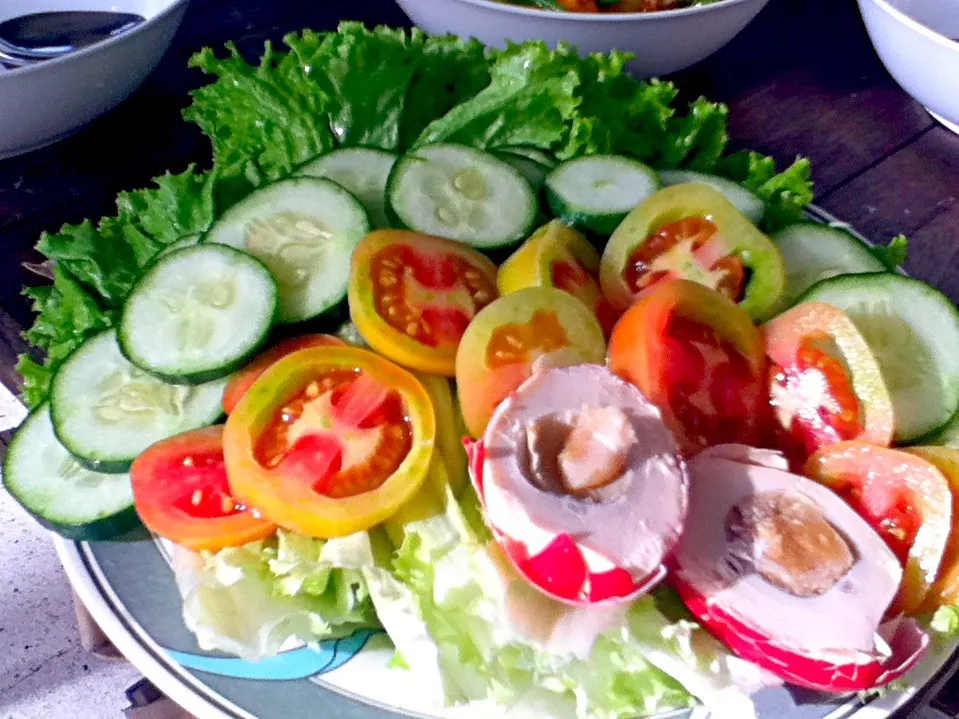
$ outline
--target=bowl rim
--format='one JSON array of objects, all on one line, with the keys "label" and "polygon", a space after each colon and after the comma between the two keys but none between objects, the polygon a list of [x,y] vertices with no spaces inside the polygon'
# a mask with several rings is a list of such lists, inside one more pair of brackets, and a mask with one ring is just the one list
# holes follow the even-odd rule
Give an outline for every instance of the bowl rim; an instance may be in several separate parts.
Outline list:
[{"label": "bowl rim", "polygon": [[547,17],[551,20],[563,22],[574,22],[597,23],[630,21],[654,21],[660,18],[671,18],[706,13],[716,9],[756,1],[754,0],[718,0],[689,7],[649,12],[627,12],[593,13],[558,12],[490,0],[446,0],[454,3],[459,2],[491,10],[528,17],[541,18]]},{"label": "bowl rim", "polygon": [[19,78],[40,72],[47,68],[60,66],[77,58],[89,56],[120,43],[135,36],[166,19],[170,15],[189,4],[192,0],[172,0],[169,5],[140,24],[123,33],[109,38],[84,48],[47,60],[23,67],[0,71],[0,84],[11,78]]},{"label": "bowl rim", "polygon": [[955,40],[936,30],[921,23],[893,5],[886,0],[859,0],[860,7],[865,2],[871,2],[896,20],[914,31],[944,47],[959,52],[959,40]]}]

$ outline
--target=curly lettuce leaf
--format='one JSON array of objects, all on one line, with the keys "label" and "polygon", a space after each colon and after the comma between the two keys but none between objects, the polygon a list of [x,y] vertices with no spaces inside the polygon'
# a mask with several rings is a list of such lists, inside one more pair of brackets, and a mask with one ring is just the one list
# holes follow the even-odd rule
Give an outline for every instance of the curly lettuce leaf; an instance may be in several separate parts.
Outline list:
[{"label": "curly lettuce leaf", "polygon": [[668,122],[675,112],[671,105],[676,95],[676,89],[671,83],[657,81],[641,82],[623,71],[631,55],[614,51],[608,55],[594,54],[583,59],[580,71],[582,86],[580,92],[581,101],[571,126],[569,140],[557,153],[562,159],[585,154],[604,153],[625,154],[646,161],[654,156],[665,135]]},{"label": "curly lettuce leaf", "polygon": [[94,292],[96,297],[107,307],[119,307],[138,277],[139,273],[133,248],[117,231],[116,224],[104,222],[98,227],[88,220],[76,225],[65,225],[57,234],[44,233],[36,246],[38,251],[68,272],[80,283]]},{"label": "curly lettuce leaf", "polygon": [[774,158],[750,151],[740,151],[722,159],[718,164],[717,171],[756,193],[766,204],[766,211],[763,220],[764,227],[771,232],[802,219],[804,210],[812,201],[814,196],[810,162],[804,158],[798,158],[785,170],[777,173],[776,163]]},{"label": "curly lettuce leaf", "polygon": [[25,290],[38,314],[33,325],[23,336],[35,347],[45,352],[46,356],[42,364],[27,356],[21,357],[18,368],[24,380],[23,399],[30,407],[35,406],[45,400],[52,375],[66,357],[89,336],[111,325],[126,296],[147,265],[162,248],[183,237],[206,231],[215,217],[215,176],[210,173],[198,173],[192,166],[180,174],[167,174],[155,179],[153,187],[120,194],[117,200],[118,215],[101,219],[96,225],[89,221],[74,225],[66,225],[57,233],[43,233],[36,249],[48,258],[45,265],[53,271],[53,285]]},{"label": "curly lettuce leaf", "polygon": [[901,234],[896,236],[885,246],[875,246],[871,247],[871,252],[891,271],[897,271],[906,261],[908,253],[909,241],[907,236]]},{"label": "curly lettuce leaf", "polygon": [[261,659],[297,645],[315,644],[325,639],[348,635],[358,628],[379,626],[359,567],[374,562],[374,548],[367,533],[327,541],[300,536],[280,529],[275,537],[238,547],[197,554],[178,548],[174,556],[177,583],[184,600],[183,613],[185,624],[196,635],[199,646],[205,650],[221,650],[251,660]]},{"label": "curly lettuce leaf", "polygon": [[159,250],[185,237],[205,232],[212,224],[217,214],[217,198],[219,179],[215,172],[198,172],[192,164],[184,172],[177,174],[167,173],[153,180],[154,186],[122,193],[117,198],[117,217],[103,219],[102,227],[113,226],[117,234],[130,245],[138,267],[142,267],[152,260]]},{"label": "curly lettuce leaf", "polygon": [[460,103],[474,96],[490,83],[488,63],[485,57],[486,48],[478,41],[463,41],[454,36],[434,36],[422,45],[423,59],[411,81],[401,122],[399,149],[404,151],[411,147],[429,123],[445,114]]},{"label": "curly lettuce leaf", "polygon": [[268,43],[258,66],[247,63],[232,44],[227,46],[228,56],[220,59],[208,48],[195,55],[190,63],[219,79],[193,92],[193,104],[184,111],[184,117],[197,123],[212,140],[215,165],[228,177],[241,177],[253,187],[288,176],[300,165],[338,146],[366,145],[400,153],[428,122],[480,90],[488,80],[482,43],[385,27],[369,30],[359,23],[345,21],[334,34],[305,31],[288,35],[283,39],[288,51],[278,51]]},{"label": "curly lettuce leaf", "polygon": [[310,53],[303,50],[303,38],[293,35],[284,40],[302,62],[315,66],[320,62],[324,72],[310,74],[319,91],[327,95],[329,124],[337,143],[348,146],[363,145],[394,151],[404,150],[404,134],[408,138],[423,121],[423,117],[430,119],[442,114],[462,99],[478,91],[488,80],[482,44],[477,41],[463,41],[451,36],[430,37],[416,28],[410,31],[385,27],[368,30],[360,23],[341,23],[338,33],[329,34],[323,43]]},{"label": "curly lettuce leaf", "polygon": [[421,145],[439,142],[453,142],[484,149],[512,146],[529,146],[550,150],[565,142],[579,100],[576,95],[581,82],[578,74],[580,59],[570,46],[562,44],[554,51],[541,41],[520,44],[510,43],[506,49],[493,54],[489,69],[490,83],[475,96],[466,100],[426,126],[414,145]]},{"label": "curly lettuce leaf", "polygon": [[696,171],[711,172],[723,155],[729,140],[728,131],[728,107],[720,103],[713,103],[701,97],[690,104],[687,114],[673,117],[667,122],[666,136],[658,146],[654,161],[657,167],[668,169],[682,167]]},{"label": "curly lettuce leaf", "polygon": [[[193,103],[184,110],[184,117],[196,123],[211,140],[215,165],[226,175],[241,177],[254,186],[289,175],[300,164],[334,147],[335,141],[327,116],[329,98],[312,80],[313,65],[325,35],[306,30],[299,35],[296,52],[278,52],[268,41],[258,65],[248,64],[233,44],[226,44],[227,56],[219,59],[209,47],[191,57],[190,64],[219,79],[192,92]],[[315,68],[320,73],[322,64]]]},{"label": "curly lettuce leaf", "polygon": [[23,378],[22,397],[29,407],[36,407],[46,399],[53,374],[66,357],[89,337],[113,324],[114,313],[101,307],[93,295],[89,292],[64,267],[54,266],[53,271],[53,285],[26,289],[25,294],[33,301],[33,309],[37,314],[34,324],[24,334],[25,340],[45,353],[43,364],[26,355],[21,356],[17,368]]}]

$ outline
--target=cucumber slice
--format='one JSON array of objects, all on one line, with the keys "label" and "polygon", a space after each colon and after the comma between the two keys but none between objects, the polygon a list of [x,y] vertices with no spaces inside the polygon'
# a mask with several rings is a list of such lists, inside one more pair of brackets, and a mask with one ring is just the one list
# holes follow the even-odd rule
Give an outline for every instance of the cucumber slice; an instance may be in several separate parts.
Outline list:
[{"label": "cucumber slice", "polygon": [[787,227],[771,237],[784,258],[787,274],[784,301],[791,305],[807,290],[819,281],[840,275],[882,272],[888,269],[875,257],[866,244],[847,231],[827,225],[811,222],[801,222]]},{"label": "cucumber slice", "polygon": [[226,376],[244,364],[264,343],[272,326],[277,307],[277,287],[267,266],[253,257],[225,245],[205,244],[176,251],[162,258],[148,270],[131,291],[124,306],[118,333],[121,352],[136,366],[169,381],[199,383]]},{"label": "cucumber slice", "polygon": [[204,242],[225,244],[244,251],[259,259],[270,269],[279,288],[279,322],[290,323],[311,319],[337,307],[345,301],[351,254],[356,245],[370,230],[368,215],[360,202],[341,186],[331,180],[308,177],[281,180],[256,191],[226,212],[207,233]]},{"label": "cucumber slice", "polygon": [[645,165],[629,158],[613,155],[591,155],[564,162],[552,171],[545,180],[547,201],[556,216],[573,225],[606,236],[611,235],[622,220],[632,209],[659,189],[662,184],[657,173]]},{"label": "cucumber slice", "polygon": [[201,240],[202,234],[193,234],[181,238],[171,243],[158,252],[151,260],[154,262],[167,255],[178,250],[197,245]]},{"label": "cucumber slice", "polygon": [[721,193],[745,216],[756,225],[760,222],[765,212],[765,203],[761,198],[740,184],[723,177],[686,170],[666,170],[659,173],[665,186],[689,183],[705,184]]},{"label": "cucumber slice", "polygon": [[346,321],[335,331],[334,335],[348,344],[363,348],[369,349],[370,346],[363,337],[356,325],[351,321]]},{"label": "cucumber slice", "polygon": [[357,198],[366,209],[374,227],[381,228],[389,227],[389,222],[386,212],[386,187],[390,173],[397,159],[396,155],[379,149],[363,147],[351,147],[333,151],[302,167],[297,171],[296,175],[330,179],[338,183]]},{"label": "cucumber slice", "polygon": [[519,171],[535,189],[538,189],[542,184],[546,176],[550,171],[551,167],[531,158],[521,155],[508,152],[496,152],[496,156]]},{"label": "cucumber slice", "polygon": [[212,424],[222,415],[222,397],[226,378],[195,386],[169,384],[135,367],[120,353],[115,330],[108,330],[89,339],[70,355],[55,375],[51,389],[50,410],[56,436],[69,452],[89,468],[104,472],[124,472],[142,451],[156,442],[176,434]]},{"label": "cucumber slice", "polygon": [[464,146],[452,144],[434,144],[418,148],[398,161],[389,180],[387,195],[390,209],[401,225],[410,229],[455,240],[485,250],[508,246],[524,239],[535,223],[537,211],[536,197],[529,183],[519,171],[495,156]]},{"label": "cucumber slice", "polygon": [[43,404],[31,413],[15,434],[9,446],[3,463],[2,482],[11,495],[35,518],[46,527],[72,540],[83,541],[103,540],[117,537],[136,527],[139,522],[134,507],[129,474],[107,474],[92,471],[82,466],[56,439],[48,405]]},{"label": "cucumber slice", "polygon": [[944,426],[959,408],[959,312],[950,300],[933,287],[916,279],[892,273],[871,273],[840,276],[817,283],[801,299],[822,301],[844,310],[854,322],[876,356],[893,402],[896,428],[895,439],[900,442],[907,442]]},{"label": "cucumber slice", "polygon": [[539,164],[547,167],[551,169],[557,166],[559,163],[555,156],[548,152],[533,147],[523,146],[508,146],[500,148],[499,152],[525,157]]},{"label": "cucumber slice", "polygon": [[949,421],[946,425],[930,434],[919,439],[916,443],[922,445],[929,445],[949,447],[955,449],[959,449],[959,412],[957,412]]}]

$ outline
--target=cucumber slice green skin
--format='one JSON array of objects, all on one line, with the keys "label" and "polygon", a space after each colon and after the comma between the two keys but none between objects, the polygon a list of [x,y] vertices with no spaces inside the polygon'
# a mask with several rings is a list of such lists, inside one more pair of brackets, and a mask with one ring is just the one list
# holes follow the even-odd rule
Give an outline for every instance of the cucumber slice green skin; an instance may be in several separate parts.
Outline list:
[{"label": "cucumber slice green skin", "polygon": [[551,169],[550,167],[538,161],[525,156],[508,152],[496,152],[496,157],[511,165],[523,175],[534,189],[538,191]]},{"label": "cucumber slice green skin", "polygon": [[[57,440],[54,433],[48,405],[44,404],[31,412],[14,436],[8,448],[2,469],[2,483],[13,498],[40,524],[68,539],[76,541],[96,541],[114,539],[141,525],[135,509],[128,475],[95,473],[81,466]],[[106,489],[102,497],[95,496],[102,489]]]},{"label": "cucumber slice green skin", "polygon": [[555,168],[559,163],[555,156],[538,148],[526,146],[507,146],[499,148],[499,152],[512,154],[510,155],[525,157],[539,164],[551,169]]},{"label": "cucumber slice green skin", "polygon": [[228,378],[193,386],[169,384],[135,367],[120,353],[115,330],[108,330],[88,339],[67,358],[54,376],[51,387],[50,411],[55,434],[60,443],[84,466],[102,473],[121,473],[127,471],[135,458],[150,445],[173,435],[213,424],[222,416],[222,395]]},{"label": "cucumber slice green skin", "polygon": [[546,199],[555,216],[574,226],[602,236],[610,236],[630,211],[662,187],[662,181],[653,169],[630,158],[614,155],[591,155],[563,162],[548,175],[544,183]]},{"label": "cucumber slice green skin", "polygon": [[278,304],[278,290],[269,269],[256,258],[225,245],[204,244],[170,253],[153,264],[136,284],[127,299],[119,322],[118,339],[121,352],[134,365],[166,381],[174,383],[200,384],[227,376],[243,366],[265,344],[275,320]]},{"label": "cucumber slice green skin", "polygon": [[955,449],[959,449],[959,412],[957,412],[945,425],[929,434],[925,435],[914,442],[917,445],[928,445],[948,447]]},{"label": "cucumber slice green skin", "polygon": [[496,156],[465,146],[448,143],[421,146],[400,159],[393,168],[387,188],[388,212],[394,226],[455,240],[484,251],[493,251],[514,246],[528,236],[537,219],[538,207],[536,195],[526,178],[515,168]]},{"label": "cucumber slice green skin", "polygon": [[665,186],[689,183],[697,183],[706,184],[721,193],[745,216],[754,224],[759,224],[765,213],[765,203],[759,196],[739,184],[724,177],[685,170],[666,170],[659,173]]},{"label": "cucumber slice green skin", "polygon": [[192,247],[200,243],[202,236],[201,234],[193,234],[181,238],[171,243],[158,252],[152,259],[151,264],[154,263],[167,255],[185,248]]},{"label": "cucumber slice green skin", "polygon": [[784,300],[790,306],[813,285],[822,280],[841,275],[884,272],[888,269],[871,251],[867,245],[846,230],[810,221],[789,225],[771,237],[783,256],[787,272]]},{"label": "cucumber slice green skin", "polygon": [[896,425],[895,438],[897,442],[908,443],[935,432],[947,425],[959,408],[959,309],[937,289],[917,279],[893,273],[884,272],[845,275],[821,281],[804,294],[800,301],[820,301],[839,307],[849,315],[877,357],[893,402]]},{"label": "cucumber slice green skin", "polygon": [[340,185],[330,180],[310,177],[296,177],[282,180],[259,189],[228,210],[205,235],[203,242],[225,244],[253,255],[269,268],[279,288],[279,322],[294,323],[320,317],[345,304],[351,254],[356,245],[370,230],[369,214],[359,201]]},{"label": "cucumber slice green skin", "polygon": [[329,179],[339,184],[356,197],[366,209],[374,228],[385,228],[390,226],[389,218],[386,211],[386,187],[390,173],[397,159],[396,155],[377,148],[358,146],[335,150],[303,166],[296,172],[296,176],[303,176]]}]

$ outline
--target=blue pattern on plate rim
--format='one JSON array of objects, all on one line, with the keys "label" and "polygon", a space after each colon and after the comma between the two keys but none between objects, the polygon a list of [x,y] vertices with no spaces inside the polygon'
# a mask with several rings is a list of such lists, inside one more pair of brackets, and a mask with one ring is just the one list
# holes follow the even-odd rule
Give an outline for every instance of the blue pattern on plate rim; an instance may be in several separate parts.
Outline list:
[{"label": "blue pattern on plate rim", "polygon": [[372,636],[382,633],[382,630],[362,629],[345,638],[321,642],[318,648],[302,647],[284,652],[258,661],[251,661],[233,657],[202,655],[166,649],[169,656],[184,668],[232,678],[275,681],[303,679],[333,671],[351,660],[361,651]]}]

